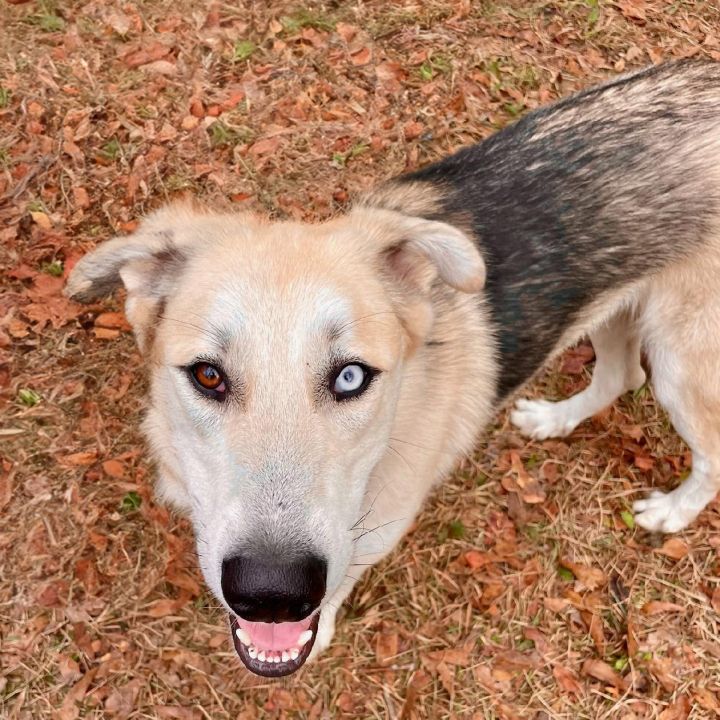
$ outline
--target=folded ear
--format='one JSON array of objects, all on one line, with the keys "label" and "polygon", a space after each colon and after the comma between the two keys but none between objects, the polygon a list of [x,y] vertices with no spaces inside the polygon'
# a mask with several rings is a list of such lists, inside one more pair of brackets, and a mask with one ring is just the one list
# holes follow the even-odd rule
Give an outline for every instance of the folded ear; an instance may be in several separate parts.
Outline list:
[{"label": "folded ear", "polygon": [[97,249],[82,258],[74,267],[69,277],[65,290],[66,295],[81,302],[88,302],[106,295],[124,285],[127,291],[126,315],[134,330],[141,350],[146,348],[150,328],[184,264],[186,258],[176,230],[183,217],[187,220],[192,212],[189,208],[168,207],[147,219],[136,233],[126,237],[116,238],[101,244]]},{"label": "folded ear", "polygon": [[484,262],[476,245],[468,234],[454,225],[377,207],[367,206],[357,207],[352,214],[356,234],[365,240],[367,250],[372,254],[380,272],[390,284],[391,291],[395,298],[397,315],[408,333],[410,341],[408,348],[411,353],[428,335],[432,329],[434,309],[430,298],[432,285],[438,277],[448,285],[464,293],[477,293],[484,287],[486,273]]},{"label": "folded ear", "polygon": [[485,264],[475,243],[462,229],[447,223],[404,214],[396,211],[370,207],[361,207],[354,211],[365,229],[374,235],[374,246],[379,249],[381,259],[393,276],[403,283],[413,285],[420,290],[427,291],[432,281],[438,277],[455,289],[465,293],[477,293],[483,288],[486,275]]}]

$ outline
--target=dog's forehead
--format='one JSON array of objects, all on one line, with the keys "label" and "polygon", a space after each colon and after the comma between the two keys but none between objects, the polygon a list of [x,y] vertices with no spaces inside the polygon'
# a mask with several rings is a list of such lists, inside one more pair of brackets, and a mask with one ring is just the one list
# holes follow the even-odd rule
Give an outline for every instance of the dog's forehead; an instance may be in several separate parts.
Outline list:
[{"label": "dog's forehead", "polygon": [[396,351],[397,322],[373,267],[356,252],[346,230],[293,223],[276,223],[241,229],[208,239],[208,243],[189,259],[176,291],[168,301],[168,314],[190,320],[199,328],[169,337],[172,345],[179,349],[195,341],[208,339],[208,331],[217,337],[217,344],[246,344],[248,353],[278,351],[298,359],[314,346],[333,344],[342,348],[343,341],[354,344],[356,349],[384,355],[379,361],[389,363]]}]

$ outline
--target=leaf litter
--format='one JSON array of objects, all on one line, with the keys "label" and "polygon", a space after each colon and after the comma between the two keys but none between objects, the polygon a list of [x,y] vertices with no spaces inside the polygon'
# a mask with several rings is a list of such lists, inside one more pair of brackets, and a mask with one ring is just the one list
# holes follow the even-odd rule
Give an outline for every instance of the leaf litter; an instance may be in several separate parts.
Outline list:
[{"label": "leaf litter", "polygon": [[[63,279],[82,254],[113,234],[131,232],[143,214],[171,198],[194,194],[209,204],[309,221],[341,212],[354,192],[476,141],[528,110],[617,73],[672,57],[720,57],[720,8],[710,2],[525,0],[368,3],[228,3],[12,2],[0,7],[0,264],[5,270],[0,295],[0,511],[0,654],[0,715],[19,720],[42,718],[325,718],[329,717],[470,718],[712,718],[720,713],[720,517],[717,502],[677,538],[655,538],[635,526],[628,508],[644,487],[672,488],[690,471],[689,455],[646,389],[624,397],[561,441],[525,442],[502,417],[448,482],[435,493],[400,548],[364,577],[341,613],[335,643],[316,664],[277,684],[244,673],[230,648],[224,615],[201,581],[189,524],[154,502],[151,469],[138,430],[148,385],[118,297],[82,307],[61,296]],[[561,357],[529,393],[558,399],[584,388],[590,378],[593,350],[584,342]]]}]

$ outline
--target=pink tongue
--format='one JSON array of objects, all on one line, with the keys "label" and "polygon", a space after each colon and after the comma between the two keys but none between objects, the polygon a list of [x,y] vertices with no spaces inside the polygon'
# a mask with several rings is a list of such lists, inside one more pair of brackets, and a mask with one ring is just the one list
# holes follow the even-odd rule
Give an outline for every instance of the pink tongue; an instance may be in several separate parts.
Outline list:
[{"label": "pink tongue", "polygon": [[310,615],[303,620],[296,622],[270,623],[252,622],[237,618],[238,625],[250,636],[252,644],[259,650],[288,650],[297,646],[300,634],[309,628],[314,615]]}]

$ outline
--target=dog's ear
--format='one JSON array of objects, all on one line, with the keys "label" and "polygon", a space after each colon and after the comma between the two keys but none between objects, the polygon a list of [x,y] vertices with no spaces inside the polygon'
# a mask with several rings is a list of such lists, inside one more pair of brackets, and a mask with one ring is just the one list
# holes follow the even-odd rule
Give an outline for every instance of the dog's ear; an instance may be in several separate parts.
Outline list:
[{"label": "dog's ear", "polygon": [[[486,275],[484,262],[476,246],[468,235],[460,229],[447,223],[393,213],[396,217],[385,220],[391,222],[396,239],[383,251],[392,272],[402,281],[428,290],[434,274],[438,276],[448,285],[461,292],[473,294],[483,289]],[[431,264],[433,272],[429,274],[423,259]]]},{"label": "dog's ear", "polygon": [[187,258],[176,232],[183,215],[188,221],[194,213],[188,208],[171,206],[149,217],[134,234],[110,240],[99,245],[97,249],[83,257],[74,267],[69,277],[65,290],[66,296],[81,302],[89,302],[105,296],[124,285],[127,291],[126,315],[135,332],[141,351],[146,349],[150,335],[149,331],[184,265]]},{"label": "dog's ear", "polygon": [[398,315],[410,338],[410,351],[424,341],[431,329],[433,321],[433,308],[430,299],[431,286],[438,277],[451,287],[464,293],[479,293],[484,286],[486,274],[484,261],[476,245],[468,234],[454,225],[377,207],[360,206],[353,211],[356,233],[367,242],[381,273],[387,280],[394,296]]},{"label": "dog's ear", "polygon": [[426,293],[435,277],[439,277],[450,286],[464,293],[478,293],[484,286],[486,274],[484,261],[476,245],[468,234],[458,227],[450,224],[376,207],[362,206],[354,210],[353,215],[360,233],[371,236],[371,251],[378,254],[383,267],[396,281]]}]

